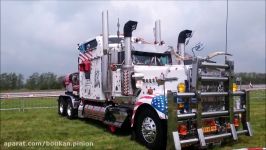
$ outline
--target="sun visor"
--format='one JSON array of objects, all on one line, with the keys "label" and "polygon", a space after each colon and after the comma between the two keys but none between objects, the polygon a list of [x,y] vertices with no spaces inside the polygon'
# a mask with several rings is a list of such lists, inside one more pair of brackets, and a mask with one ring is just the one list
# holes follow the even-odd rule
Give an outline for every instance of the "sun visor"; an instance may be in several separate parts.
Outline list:
[{"label": "sun visor", "polygon": [[161,46],[150,44],[141,44],[136,43],[132,44],[132,51],[144,52],[149,53],[154,53],[163,54],[171,51],[171,49],[169,47],[165,46]]}]

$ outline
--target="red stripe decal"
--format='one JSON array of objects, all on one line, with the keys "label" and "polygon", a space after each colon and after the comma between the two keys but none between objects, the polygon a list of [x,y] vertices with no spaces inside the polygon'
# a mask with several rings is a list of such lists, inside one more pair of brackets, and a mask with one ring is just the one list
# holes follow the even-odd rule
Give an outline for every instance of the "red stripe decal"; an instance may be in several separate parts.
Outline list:
[{"label": "red stripe decal", "polygon": [[80,55],[80,59],[83,61],[87,60],[81,56]]},{"label": "red stripe decal", "polygon": [[85,56],[89,58],[90,58],[90,55],[87,53],[85,53]]},{"label": "red stripe decal", "polygon": [[137,102],[136,101],[135,106],[138,106],[142,104],[142,102]]},{"label": "red stripe decal", "polygon": [[133,116],[136,112],[136,110],[133,110]]},{"label": "red stripe decal", "polygon": [[88,53],[91,57],[92,56],[91,52],[87,52],[87,55]]},{"label": "red stripe decal", "polygon": [[86,59],[84,56],[80,55],[80,57],[84,62]]},{"label": "red stripe decal", "polygon": [[154,97],[150,96],[144,96],[139,99],[145,98],[148,99],[152,99]]},{"label": "red stripe decal", "polygon": [[84,54],[81,54],[84,58],[88,59],[90,58],[86,55]]}]

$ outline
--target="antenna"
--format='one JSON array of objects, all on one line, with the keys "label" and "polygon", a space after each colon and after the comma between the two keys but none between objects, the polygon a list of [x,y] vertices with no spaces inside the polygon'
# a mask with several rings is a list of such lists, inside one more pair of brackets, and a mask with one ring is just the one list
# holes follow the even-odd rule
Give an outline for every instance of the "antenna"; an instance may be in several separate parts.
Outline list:
[{"label": "antenna", "polygon": [[[226,14],[226,33],[225,46],[225,52],[227,55],[227,53],[228,48],[227,50],[228,46],[227,43],[228,45],[227,41],[228,43],[227,35],[227,30],[228,26],[227,28],[228,24],[228,0],[227,1]],[[227,56],[226,54],[225,57],[225,62],[227,60]]]},{"label": "antenna", "polygon": [[118,39],[120,35],[119,27],[120,27],[119,19],[118,17],[117,28],[118,28],[117,33]]}]

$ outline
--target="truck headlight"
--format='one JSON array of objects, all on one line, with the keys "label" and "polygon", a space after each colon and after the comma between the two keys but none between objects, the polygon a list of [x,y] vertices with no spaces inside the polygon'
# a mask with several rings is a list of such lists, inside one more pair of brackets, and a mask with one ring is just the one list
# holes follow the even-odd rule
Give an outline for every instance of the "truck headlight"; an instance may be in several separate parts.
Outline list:
[{"label": "truck headlight", "polygon": [[178,86],[178,92],[183,93],[185,92],[186,88],[185,84],[183,83],[179,83]]},{"label": "truck headlight", "polygon": [[141,80],[136,80],[136,88],[141,88],[143,84],[143,81]]},{"label": "truck headlight", "polygon": [[233,87],[232,91],[235,92],[237,91],[238,87],[236,83],[233,83],[232,89]]}]

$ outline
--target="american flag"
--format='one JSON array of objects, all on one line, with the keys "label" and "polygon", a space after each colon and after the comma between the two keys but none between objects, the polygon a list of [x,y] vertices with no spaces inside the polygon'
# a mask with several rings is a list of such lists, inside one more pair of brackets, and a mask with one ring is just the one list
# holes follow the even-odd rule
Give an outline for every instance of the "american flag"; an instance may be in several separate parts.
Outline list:
[{"label": "american flag", "polygon": [[131,120],[131,127],[133,127],[134,123],[135,114],[137,109],[138,109],[138,107],[144,103],[148,103],[152,105],[155,109],[164,114],[167,114],[168,110],[167,111],[168,107],[168,102],[166,97],[162,95],[158,96],[150,95],[152,96],[144,96],[139,99],[135,104]]},{"label": "american flag", "polygon": [[81,50],[79,53],[79,59],[82,61],[80,62],[87,61],[91,60],[92,55],[90,50],[88,48],[87,50],[82,52]]},{"label": "american flag", "polygon": [[167,98],[165,96],[161,95],[159,96],[157,96],[152,99],[151,105],[157,110],[165,114],[167,114],[168,105]]},{"label": "american flag", "polygon": [[136,111],[140,105],[142,105],[144,103],[150,103],[151,99],[155,96],[151,95],[153,96],[143,96],[136,102],[134,107],[133,112],[131,119],[131,126],[132,128],[134,124],[134,120],[136,112]]}]

